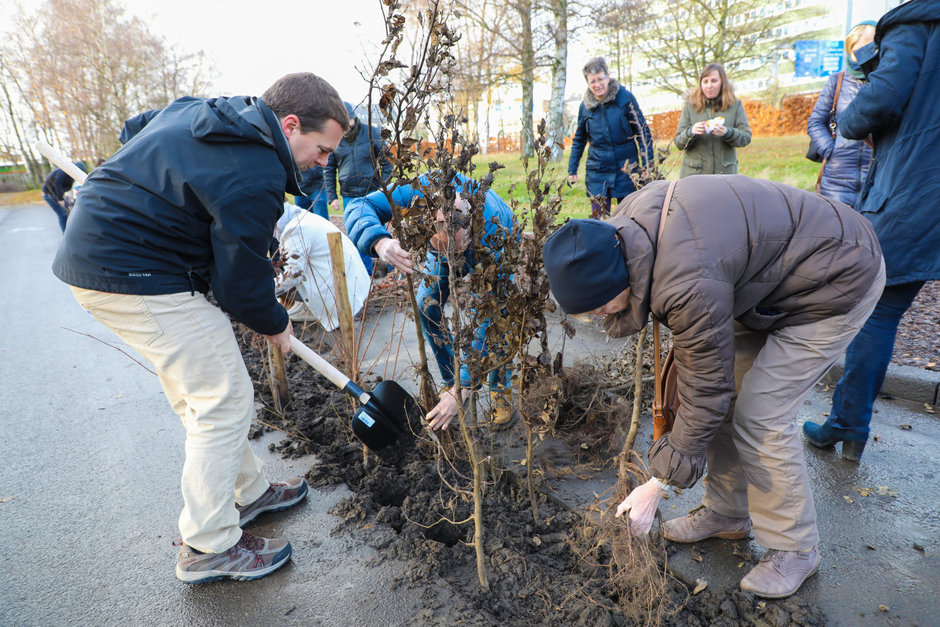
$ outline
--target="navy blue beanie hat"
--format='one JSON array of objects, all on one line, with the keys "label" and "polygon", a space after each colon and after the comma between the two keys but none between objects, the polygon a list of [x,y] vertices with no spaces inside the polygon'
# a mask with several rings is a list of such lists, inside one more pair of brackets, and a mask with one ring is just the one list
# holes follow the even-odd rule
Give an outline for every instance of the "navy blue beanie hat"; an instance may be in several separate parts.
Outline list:
[{"label": "navy blue beanie hat", "polygon": [[543,248],[542,257],[553,295],[564,311],[571,314],[588,312],[603,306],[628,287],[628,272],[615,227],[605,222],[593,219],[572,219],[548,238]]}]

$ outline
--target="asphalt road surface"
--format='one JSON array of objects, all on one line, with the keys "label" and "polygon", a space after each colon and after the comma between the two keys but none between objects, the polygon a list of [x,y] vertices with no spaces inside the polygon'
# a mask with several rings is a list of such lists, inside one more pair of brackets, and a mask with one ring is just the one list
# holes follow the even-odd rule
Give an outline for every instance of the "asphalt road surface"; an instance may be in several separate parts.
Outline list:
[{"label": "asphalt road surface", "polygon": [[[174,576],[178,516],[182,504],[178,486],[183,457],[183,429],[163,396],[155,376],[118,349],[124,345],[80,309],[66,286],[53,276],[49,267],[61,237],[54,214],[42,204],[0,209],[0,423],[0,551],[5,559],[0,595],[0,625],[399,625],[416,613],[415,603],[393,584],[404,565],[387,561],[377,566],[368,563],[375,551],[346,536],[329,534],[339,521],[328,510],[348,493],[344,489],[312,490],[303,506],[261,519],[251,530],[259,535],[290,538],[295,546],[292,562],[273,575],[251,583],[220,582],[189,587]],[[940,420],[911,403],[879,401],[873,427],[879,439],[870,443],[861,465],[849,464],[830,451],[806,450],[816,498],[821,535],[822,569],[799,593],[803,600],[821,606],[835,625],[940,625]],[[734,589],[743,573],[726,542],[710,541],[696,545],[701,563],[680,549],[670,560],[689,577],[707,579],[710,590]],[[315,461],[311,458],[286,461],[266,450],[268,443],[282,439],[276,433],[253,443],[271,480],[303,474]],[[566,355],[588,357],[616,350],[617,344],[587,330],[566,343]],[[662,503],[664,518],[671,518],[698,504],[700,485]],[[559,495],[575,505],[608,487],[588,483],[558,485]],[[822,419],[830,398],[819,388],[811,393],[799,419]],[[407,363],[408,341],[393,360],[377,340],[366,361]],[[399,315],[380,323],[377,339],[411,323]]]}]

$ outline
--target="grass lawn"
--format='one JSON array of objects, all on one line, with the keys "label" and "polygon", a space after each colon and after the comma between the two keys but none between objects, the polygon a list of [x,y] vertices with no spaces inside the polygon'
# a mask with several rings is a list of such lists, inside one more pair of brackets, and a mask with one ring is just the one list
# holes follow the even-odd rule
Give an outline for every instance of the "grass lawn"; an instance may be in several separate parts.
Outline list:
[{"label": "grass lawn", "polygon": [[[797,187],[809,190],[814,188],[819,165],[804,158],[809,139],[804,134],[777,138],[755,138],[750,145],[737,151],[740,174],[782,182]],[[476,157],[477,175],[482,176],[485,172],[486,163],[496,160],[506,167],[497,172],[493,188],[507,203],[511,198],[517,201],[519,211],[528,208],[529,202],[525,182],[525,172],[521,160],[516,153],[492,153]],[[585,193],[584,176],[585,155],[581,161],[579,172],[579,182],[572,187],[564,188],[562,216],[580,218],[589,217],[590,205]],[[670,142],[670,154],[663,166],[669,180],[677,178],[682,154]],[[562,161],[556,164],[546,177],[561,181],[567,177],[567,151]],[[515,190],[509,191],[514,184]]]},{"label": "grass lawn", "polygon": [[36,189],[19,192],[10,192],[0,193],[0,206],[9,206],[31,204],[39,203],[43,202],[42,198],[42,194],[40,190]]}]

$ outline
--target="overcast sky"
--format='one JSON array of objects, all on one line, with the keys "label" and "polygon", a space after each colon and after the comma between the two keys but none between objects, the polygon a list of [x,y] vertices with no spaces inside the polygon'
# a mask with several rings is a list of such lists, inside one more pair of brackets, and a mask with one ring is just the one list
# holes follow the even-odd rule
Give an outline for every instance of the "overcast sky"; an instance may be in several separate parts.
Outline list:
[{"label": "overcast sky", "polygon": [[[213,79],[214,95],[259,95],[281,75],[298,71],[311,71],[323,77],[336,87],[344,99],[357,102],[365,98],[366,86],[356,69],[367,66],[366,53],[375,54],[375,45],[385,37],[379,0],[165,0],[116,0],[131,14],[143,18],[152,32],[165,37],[176,49],[185,52],[205,51],[219,73]],[[10,2],[6,0],[0,15],[0,32],[6,32],[9,26]],[[18,0],[29,11],[43,4],[44,0]]]}]

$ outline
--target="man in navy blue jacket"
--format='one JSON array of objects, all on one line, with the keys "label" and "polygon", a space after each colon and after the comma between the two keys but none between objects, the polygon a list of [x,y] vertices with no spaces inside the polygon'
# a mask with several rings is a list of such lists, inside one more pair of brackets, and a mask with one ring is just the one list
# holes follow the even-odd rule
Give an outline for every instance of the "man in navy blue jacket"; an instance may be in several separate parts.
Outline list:
[{"label": "man in navy blue jacket", "polygon": [[[323,164],[340,141],[348,119],[336,90],[314,74],[296,73],[281,78],[259,98],[183,98],[160,110],[147,112],[127,121],[121,137],[124,146],[91,174],[83,186],[52,268],[57,277],[69,284],[80,305],[154,364],[167,398],[186,429],[186,453],[181,482],[184,505],[179,521],[182,539],[176,570],[179,579],[193,583],[223,578],[254,579],[272,572],[290,559],[291,545],[286,540],[255,537],[240,530],[261,513],[288,508],[303,499],[308,488],[302,478],[269,485],[246,437],[254,413],[252,385],[229,319],[223,310],[287,353],[292,329],[286,312],[275,297],[273,268],[267,255],[286,192],[299,195],[300,170]],[[212,305],[204,295],[211,289],[222,310]]]},{"label": "man in navy blue jacket", "polygon": [[873,42],[855,53],[870,82],[862,86],[839,120],[838,130],[848,139],[872,139],[875,158],[855,208],[871,220],[883,251],[887,274],[886,287],[874,311],[846,351],[845,370],[834,392],[832,411],[824,424],[808,421],[802,426],[809,442],[824,449],[842,441],[842,457],[858,462],[869,437],[873,403],[883,383],[891,358],[899,322],[925,282],[940,279],[940,169],[936,163],[936,148],[940,138],[940,0],[910,0],[884,15],[878,22]]},{"label": "man in navy blue jacket", "polygon": [[[328,160],[328,164],[323,170],[323,178],[327,202],[334,211],[338,212],[354,198],[360,198],[370,193],[381,189],[384,181],[388,180],[392,167],[387,155],[387,147],[381,136],[381,128],[365,126],[357,119],[353,105],[345,103],[350,122],[342,141]],[[373,270],[373,262],[370,256],[362,254],[362,259],[367,271],[371,274]],[[341,207],[337,191],[337,179],[343,199]]]}]

